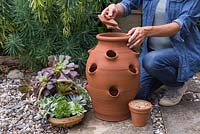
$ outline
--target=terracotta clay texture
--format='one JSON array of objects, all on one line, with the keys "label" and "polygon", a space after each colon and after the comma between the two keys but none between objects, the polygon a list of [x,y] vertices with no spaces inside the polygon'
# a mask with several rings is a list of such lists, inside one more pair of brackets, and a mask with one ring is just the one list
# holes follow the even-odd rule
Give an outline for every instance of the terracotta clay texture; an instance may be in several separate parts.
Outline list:
[{"label": "terracotta clay texture", "polygon": [[129,109],[131,112],[132,124],[137,127],[141,127],[145,126],[149,117],[150,112],[152,109],[152,104],[150,102],[143,100],[134,100],[130,102],[129,103]]},{"label": "terracotta clay texture", "polygon": [[119,27],[117,22],[113,19],[107,20],[109,19],[107,19],[102,15],[98,15],[99,20],[106,25],[107,29],[113,29],[120,30],[121,31],[120,27]]},{"label": "terracotta clay texture", "polygon": [[97,35],[98,43],[96,47],[88,51],[89,53],[89,57],[87,61],[86,70],[86,75],[88,83],[86,87],[92,99],[93,109],[94,107],[94,112],[97,118],[108,121],[119,121],[124,120],[128,118],[130,114],[128,107],[128,103],[134,98],[137,93],[139,89],[139,80],[140,74],[138,57],[139,53],[130,49],[126,45],[129,37],[124,33],[103,33]]}]

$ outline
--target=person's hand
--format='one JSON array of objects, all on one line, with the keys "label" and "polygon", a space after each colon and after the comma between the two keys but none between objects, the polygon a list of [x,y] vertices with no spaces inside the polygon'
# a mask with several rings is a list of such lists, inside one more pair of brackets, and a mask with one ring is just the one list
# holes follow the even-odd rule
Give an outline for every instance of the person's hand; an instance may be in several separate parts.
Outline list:
[{"label": "person's hand", "polygon": [[113,29],[121,31],[120,27],[119,27],[117,22],[114,20],[117,15],[118,11],[117,13],[117,6],[114,4],[110,4],[109,6],[102,11],[101,15],[98,15],[98,16],[102,23],[104,23],[106,25],[107,29]]},{"label": "person's hand", "polygon": [[146,33],[144,27],[135,27],[131,29],[127,34],[128,35],[130,35],[130,37],[128,41],[127,46],[132,49],[132,48],[135,49],[133,48],[137,48],[143,43],[145,36],[146,38]]},{"label": "person's hand", "polygon": [[102,15],[107,19],[110,20],[110,19],[114,19],[117,15],[117,8],[115,4],[111,4],[103,10],[101,14]]}]

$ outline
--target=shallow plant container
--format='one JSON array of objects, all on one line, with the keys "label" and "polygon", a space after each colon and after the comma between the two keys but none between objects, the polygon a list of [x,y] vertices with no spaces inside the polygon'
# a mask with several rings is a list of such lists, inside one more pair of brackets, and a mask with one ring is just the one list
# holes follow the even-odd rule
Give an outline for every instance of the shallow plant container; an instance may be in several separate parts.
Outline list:
[{"label": "shallow plant container", "polygon": [[81,122],[84,116],[84,114],[80,115],[78,115],[66,118],[60,118],[62,119],[49,117],[48,121],[54,126],[61,127],[71,127]]}]

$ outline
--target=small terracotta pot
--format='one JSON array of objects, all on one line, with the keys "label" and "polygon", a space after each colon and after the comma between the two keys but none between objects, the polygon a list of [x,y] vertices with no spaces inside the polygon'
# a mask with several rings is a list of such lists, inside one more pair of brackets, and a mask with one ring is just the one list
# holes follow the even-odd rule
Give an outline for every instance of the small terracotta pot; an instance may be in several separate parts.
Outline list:
[{"label": "small terracotta pot", "polygon": [[141,127],[145,126],[149,117],[150,113],[150,112],[152,109],[152,104],[150,102],[143,100],[134,100],[130,102],[129,103],[129,109],[131,112],[132,124],[137,127]]},{"label": "small terracotta pot", "polygon": [[48,121],[51,123],[52,123],[53,126],[62,127],[70,127],[77,124],[81,122],[84,116],[84,114],[80,115],[78,115],[67,118],[61,118],[61,119],[49,117]]}]

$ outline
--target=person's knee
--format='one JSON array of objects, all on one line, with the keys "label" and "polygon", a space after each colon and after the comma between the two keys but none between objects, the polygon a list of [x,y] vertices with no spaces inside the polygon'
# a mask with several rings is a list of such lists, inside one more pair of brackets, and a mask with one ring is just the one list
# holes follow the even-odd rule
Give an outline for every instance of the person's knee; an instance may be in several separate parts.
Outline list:
[{"label": "person's knee", "polygon": [[149,73],[154,72],[155,69],[158,68],[157,60],[157,56],[152,52],[150,53],[149,53],[146,55],[144,57],[142,61],[143,68]]}]

